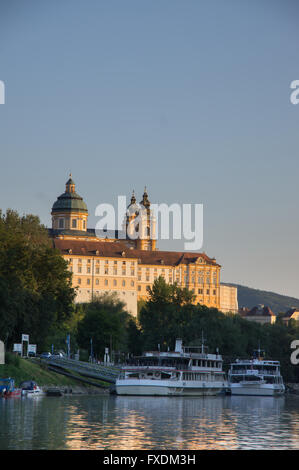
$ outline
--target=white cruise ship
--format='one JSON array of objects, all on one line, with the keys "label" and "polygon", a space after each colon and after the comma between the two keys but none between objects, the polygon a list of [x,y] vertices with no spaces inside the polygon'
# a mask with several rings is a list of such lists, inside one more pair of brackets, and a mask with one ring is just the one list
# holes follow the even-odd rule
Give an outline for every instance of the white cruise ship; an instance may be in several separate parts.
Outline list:
[{"label": "white cruise ship", "polygon": [[261,357],[262,352],[260,349],[255,352],[255,357],[250,360],[237,360],[231,364],[228,374],[228,378],[229,388],[232,395],[244,395],[267,396],[274,396],[281,395],[285,392],[285,388],[282,377],[280,373],[280,365],[279,361],[266,360]]},{"label": "white cruise ship", "polygon": [[216,395],[227,389],[228,385],[224,372],[222,370],[222,357],[218,354],[208,354],[204,345],[200,347],[184,347],[181,340],[177,338],[174,352],[146,352],[143,356],[131,358],[123,367],[115,385],[116,394],[121,395],[145,395],[176,396],[189,396]]}]

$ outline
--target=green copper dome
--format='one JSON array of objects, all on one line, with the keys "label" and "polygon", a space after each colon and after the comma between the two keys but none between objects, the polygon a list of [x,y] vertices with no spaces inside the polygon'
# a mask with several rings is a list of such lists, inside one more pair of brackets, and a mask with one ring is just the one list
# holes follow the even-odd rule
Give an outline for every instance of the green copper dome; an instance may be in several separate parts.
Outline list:
[{"label": "green copper dome", "polygon": [[83,212],[88,213],[87,207],[82,197],[75,192],[75,185],[71,177],[66,184],[66,190],[63,194],[58,197],[56,202],[54,203],[52,208],[52,212]]}]

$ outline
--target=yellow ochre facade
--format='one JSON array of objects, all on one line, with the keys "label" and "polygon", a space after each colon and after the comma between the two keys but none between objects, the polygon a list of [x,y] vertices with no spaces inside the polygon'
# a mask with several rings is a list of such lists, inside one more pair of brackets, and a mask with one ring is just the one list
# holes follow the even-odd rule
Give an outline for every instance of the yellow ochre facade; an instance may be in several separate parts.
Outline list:
[{"label": "yellow ochre facade", "polygon": [[70,175],[65,191],[62,195],[58,197],[52,208],[52,228],[49,232],[53,242],[53,246],[58,249],[66,261],[72,274],[73,287],[77,288],[76,302],[84,302],[92,300],[98,294],[106,292],[116,292],[119,298],[125,302],[128,311],[133,315],[137,316],[137,299],[147,299],[149,289],[158,277],[162,276],[168,284],[176,283],[181,287],[186,287],[195,294],[195,302],[220,309],[220,274],[221,266],[217,264],[215,258],[210,258],[204,253],[165,251],[158,250],[156,246],[155,232],[156,228],[155,221],[151,216],[150,203],[146,189],[140,203],[145,209],[143,216],[139,219],[142,226],[138,228],[141,235],[136,239],[123,235],[132,229],[132,220],[139,214],[134,191],[126,215],[123,234],[116,233],[115,238],[98,238],[95,229],[87,229],[88,213],[87,207],[83,200],[75,191],[75,184]]}]

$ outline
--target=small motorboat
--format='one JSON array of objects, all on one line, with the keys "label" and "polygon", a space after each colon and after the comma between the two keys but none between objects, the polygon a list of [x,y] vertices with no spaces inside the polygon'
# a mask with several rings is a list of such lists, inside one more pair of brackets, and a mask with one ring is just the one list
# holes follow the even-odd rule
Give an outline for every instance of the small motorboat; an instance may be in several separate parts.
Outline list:
[{"label": "small motorboat", "polygon": [[38,396],[42,395],[44,393],[42,389],[33,381],[25,381],[20,384],[21,391],[22,389],[22,395],[25,396],[29,397]]},{"label": "small motorboat", "polygon": [[21,388],[15,388],[15,384],[14,379],[10,378],[1,378],[0,381],[0,397],[6,398],[15,397],[21,397],[22,393],[22,392]]}]

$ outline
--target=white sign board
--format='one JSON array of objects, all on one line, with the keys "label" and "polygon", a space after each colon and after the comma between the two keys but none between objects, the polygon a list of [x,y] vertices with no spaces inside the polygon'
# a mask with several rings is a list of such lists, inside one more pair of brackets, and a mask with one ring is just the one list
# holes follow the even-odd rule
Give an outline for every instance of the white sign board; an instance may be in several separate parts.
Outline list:
[{"label": "white sign board", "polygon": [[28,344],[28,353],[31,352],[35,354],[36,354],[36,350],[37,348],[36,344]]},{"label": "white sign board", "polygon": [[22,354],[22,345],[21,343],[19,344],[14,344],[13,351],[13,352],[17,352]]},{"label": "white sign board", "polygon": [[22,334],[22,343],[24,341],[28,341],[29,343],[29,335],[25,334]]}]

